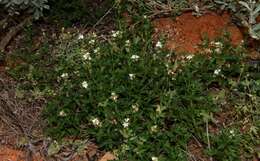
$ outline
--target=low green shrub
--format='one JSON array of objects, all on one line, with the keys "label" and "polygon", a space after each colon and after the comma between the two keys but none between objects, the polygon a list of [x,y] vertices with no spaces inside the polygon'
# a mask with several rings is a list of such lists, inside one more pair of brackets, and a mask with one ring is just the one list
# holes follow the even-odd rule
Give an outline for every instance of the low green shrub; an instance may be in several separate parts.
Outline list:
[{"label": "low green shrub", "polygon": [[[58,56],[58,62],[55,71],[59,88],[55,91],[56,95],[48,104],[44,112],[48,122],[47,134],[57,138],[73,135],[86,135],[95,139],[101,148],[113,150],[120,160],[147,160],[159,158],[159,160],[187,160],[186,147],[193,136],[199,138],[203,143],[207,144],[205,136],[205,118],[220,110],[220,106],[214,101],[214,97],[209,94],[211,88],[230,88],[229,79],[243,76],[240,55],[240,51],[229,46],[225,46],[222,54],[217,54],[209,59],[204,56],[197,56],[179,66],[177,61],[172,63],[169,59],[175,56],[160,50],[160,43],[152,44],[151,30],[147,23],[142,28],[131,34],[126,30],[113,32],[110,41],[98,41],[95,36],[82,40],[76,40],[67,46],[62,46]],[[231,152],[238,155],[239,151],[240,140],[232,140],[236,142],[230,146],[226,153],[220,155],[227,155]],[[214,146],[218,151],[221,147],[216,139]],[[228,135],[212,136],[222,139]],[[216,156],[220,154],[211,151],[211,155]],[[211,116],[208,121],[213,122]]]},{"label": "low green shrub", "polygon": [[[248,152],[251,159],[254,147],[259,143],[259,98],[260,94],[258,74],[260,70],[258,65],[251,65],[244,61],[243,55],[244,51],[242,47],[233,47],[224,39],[219,42],[211,43],[212,48],[207,49],[212,52],[212,56],[204,56],[199,54],[193,57],[189,55],[180,60],[175,54],[162,50],[164,40],[153,43],[152,38],[152,29],[148,20],[144,17],[143,22],[138,24],[133,30],[122,27],[117,31],[111,32],[110,36],[101,39],[102,35],[91,34],[86,36],[63,33],[53,49],[46,43],[32,58],[29,52],[23,51],[17,54],[28,62],[21,67],[9,72],[14,76],[19,75],[19,79],[24,81],[20,88],[34,91],[37,96],[42,95],[48,98],[48,103],[44,111],[43,116],[47,123],[46,134],[58,140],[67,136],[73,136],[94,138],[100,148],[111,151],[116,154],[119,160],[142,161],[146,160],[159,161],[174,160],[178,161],[188,160],[189,156],[188,143],[195,138],[200,142],[206,154],[220,161],[233,160],[239,160],[238,156]],[[226,109],[233,111],[233,117],[229,118],[232,123],[225,126],[220,126],[215,115]],[[244,126],[246,120],[250,130],[240,133],[239,129]],[[208,130],[209,126],[217,126],[218,134]]]},{"label": "low green shrub", "polygon": [[240,160],[240,151],[238,150],[236,150],[240,148],[241,139],[241,135],[239,131],[231,130],[225,129],[227,130],[220,131],[222,132],[218,135],[214,137],[212,137],[211,143],[213,148],[209,150],[208,151],[209,155],[213,157],[214,159],[218,160],[229,161]]}]

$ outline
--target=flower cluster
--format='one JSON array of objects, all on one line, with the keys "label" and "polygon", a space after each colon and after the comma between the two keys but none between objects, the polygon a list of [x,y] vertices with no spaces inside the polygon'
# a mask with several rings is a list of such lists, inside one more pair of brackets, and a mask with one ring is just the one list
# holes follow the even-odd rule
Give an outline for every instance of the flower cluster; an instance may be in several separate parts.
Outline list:
[{"label": "flower cluster", "polygon": [[153,161],[159,161],[158,157],[153,156],[151,159]]},{"label": "flower cluster", "polygon": [[112,91],[111,96],[110,98],[114,101],[117,101],[118,97],[118,95],[114,92],[113,93]]},{"label": "flower cluster", "polygon": [[214,75],[219,75],[221,71],[221,69],[217,69],[214,71]]},{"label": "flower cluster", "polygon": [[99,127],[101,126],[101,123],[99,119],[98,118],[94,118],[90,121],[92,122],[94,126]]},{"label": "flower cluster", "polygon": [[59,116],[63,117],[67,116],[67,112],[66,114],[64,110],[62,110],[59,112]]},{"label": "flower cluster", "polygon": [[89,42],[90,45],[94,45],[96,41],[95,39],[91,39]]},{"label": "flower cluster", "polygon": [[122,124],[123,127],[126,128],[128,127],[130,123],[130,119],[129,118],[125,118]]},{"label": "flower cluster", "polygon": [[135,78],[135,74],[129,74],[129,79],[132,80]]},{"label": "flower cluster", "polygon": [[88,88],[88,84],[85,80],[83,83],[82,81],[82,87],[86,89]]},{"label": "flower cluster", "polygon": [[134,104],[133,106],[132,104],[132,108],[134,112],[138,112],[139,110],[139,105],[138,104]]},{"label": "flower cluster", "polygon": [[112,35],[110,35],[114,38],[121,37],[122,33],[122,31],[111,31]]},{"label": "flower cluster", "polygon": [[79,34],[78,36],[78,40],[80,40],[84,39],[84,35],[83,34]]},{"label": "flower cluster", "polygon": [[91,54],[88,52],[87,52],[83,55],[83,59],[86,60],[91,60]]},{"label": "flower cluster", "polygon": [[140,56],[136,55],[132,55],[131,58],[131,59],[135,61],[139,60]]},{"label": "flower cluster", "polygon": [[223,48],[223,43],[221,42],[213,42],[215,41],[211,42],[211,44],[215,49],[213,50],[217,53],[221,53],[221,52]]},{"label": "flower cluster", "polygon": [[162,42],[160,41],[158,41],[155,46],[157,48],[161,49],[163,46]]},{"label": "flower cluster", "polygon": [[68,78],[68,73],[64,73],[60,76],[63,78]]}]

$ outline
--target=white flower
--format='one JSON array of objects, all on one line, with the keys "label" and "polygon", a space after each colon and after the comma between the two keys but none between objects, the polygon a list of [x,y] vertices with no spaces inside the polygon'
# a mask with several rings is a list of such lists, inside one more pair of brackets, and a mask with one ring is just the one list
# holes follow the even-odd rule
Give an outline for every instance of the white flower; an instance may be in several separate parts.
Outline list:
[{"label": "white flower", "polygon": [[215,46],[217,48],[223,48],[223,43],[221,42],[211,42],[211,44]]},{"label": "white flower", "polygon": [[101,123],[98,118],[95,118],[91,120],[94,126],[101,126]]},{"label": "white flower", "polygon": [[89,44],[94,45],[95,43],[95,39],[91,39],[89,42]]},{"label": "white flower", "polygon": [[123,33],[120,31],[112,31],[112,37],[116,38],[117,37],[121,35]]},{"label": "white flower", "polygon": [[187,55],[189,56],[186,56],[186,59],[190,60],[195,56],[191,55]]},{"label": "white flower", "polygon": [[151,132],[157,132],[158,127],[159,126],[155,125],[151,127]]},{"label": "white flower", "polygon": [[130,81],[131,79],[132,81],[135,77],[135,74],[129,74]]},{"label": "white flower", "polygon": [[169,74],[167,75],[174,75],[176,71],[173,69],[168,69],[167,73]]},{"label": "white flower", "polygon": [[142,17],[145,19],[147,19],[147,16],[145,15]]},{"label": "white flower", "polygon": [[83,57],[84,60],[91,60],[91,57],[89,52],[88,52],[84,54]]},{"label": "white flower", "polygon": [[212,52],[213,51],[209,48],[207,48],[203,51],[207,54],[211,54]]},{"label": "white flower", "polygon": [[162,111],[161,106],[159,105],[156,106],[156,111],[157,113],[161,113]]},{"label": "white flower", "polygon": [[62,110],[59,112],[59,116],[63,117],[67,116],[67,115],[64,110]]},{"label": "white flower", "polygon": [[219,48],[217,48],[213,50],[217,53],[221,53],[221,49]]},{"label": "white flower", "polygon": [[75,70],[77,71],[72,72],[78,76],[79,75],[79,71]]},{"label": "white flower", "polygon": [[219,74],[221,71],[221,69],[216,69],[214,72],[215,75],[219,75]]},{"label": "white flower", "polygon": [[114,101],[117,101],[118,97],[118,95],[114,92],[113,93],[112,91],[111,96],[110,98]]},{"label": "white flower", "polygon": [[96,38],[97,36],[95,32],[93,32],[92,35],[93,38]]},{"label": "white flower", "polygon": [[94,53],[98,53],[100,50],[99,46],[98,49],[97,47],[94,51]]},{"label": "white flower", "polygon": [[196,3],[194,6],[194,9],[196,13],[200,13],[200,9],[198,5]]},{"label": "white flower", "polygon": [[151,161],[159,161],[158,157],[153,156],[151,159],[153,160]]},{"label": "white flower", "polygon": [[130,123],[129,124],[130,119],[129,118],[125,118],[123,124],[122,124],[124,128],[127,128],[128,127]]},{"label": "white flower", "polygon": [[230,132],[231,136],[235,136],[235,131],[234,130],[230,130]]},{"label": "white flower", "polygon": [[85,80],[83,83],[82,81],[82,87],[87,89],[88,88],[88,84]]},{"label": "white flower", "polygon": [[138,104],[134,104],[133,106],[132,104],[132,108],[134,112],[138,112],[139,110],[139,105]]},{"label": "white flower", "polygon": [[163,46],[161,42],[159,41],[157,42],[155,47],[158,48],[162,48]]},{"label": "white flower", "polygon": [[136,60],[137,60],[141,57],[137,55],[133,55],[132,54],[131,59]]},{"label": "white flower", "polygon": [[68,73],[64,73],[60,76],[63,78],[67,78],[68,77]]},{"label": "white flower", "polygon": [[126,40],[125,42],[125,46],[129,47],[130,45],[130,40]]},{"label": "white flower", "polygon": [[78,40],[84,39],[84,35],[83,34],[79,34],[78,36]]}]

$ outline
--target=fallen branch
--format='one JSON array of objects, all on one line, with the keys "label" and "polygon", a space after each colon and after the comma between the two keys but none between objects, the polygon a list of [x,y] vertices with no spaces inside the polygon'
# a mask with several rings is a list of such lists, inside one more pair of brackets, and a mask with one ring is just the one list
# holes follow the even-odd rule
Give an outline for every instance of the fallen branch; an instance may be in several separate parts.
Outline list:
[{"label": "fallen branch", "polygon": [[20,24],[11,28],[7,34],[0,42],[0,52],[4,52],[6,47],[10,42],[13,38],[15,36],[20,32],[27,23],[31,22],[32,18],[31,16],[26,18],[20,23]]}]

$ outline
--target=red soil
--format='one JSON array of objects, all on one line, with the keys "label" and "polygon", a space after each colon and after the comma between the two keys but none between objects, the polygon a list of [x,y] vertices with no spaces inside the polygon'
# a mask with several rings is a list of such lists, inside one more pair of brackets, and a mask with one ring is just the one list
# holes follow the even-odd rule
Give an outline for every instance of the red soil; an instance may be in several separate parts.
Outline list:
[{"label": "red soil", "polygon": [[[27,160],[26,152],[22,150],[15,149],[7,146],[0,145],[0,161],[27,161],[26,158]],[[95,145],[91,145],[90,147],[86,149],[85,153],[89,155],[85,155],[88,156],[91,158],[95,155],[96,155],[98,149],[97,148]],[[98,156],[100,157],[99,161],[106,161],[115,160],[115,156],[111,153],[108,152],[103,155],[104,156]],[[32,161],[44,161],[47,159],[45,159],[39,155],[39,153],[32,155]],[[78,155],[77,155],[70,160],[71,161],[81,161],[88,160],[86,157]]]},{"label": "red soil", "polygon": [[213,40],[222,35],[226,32],[226,31],[230,33],[230,36],[232,44],[237,45],[243,40],[243,36],[238,27],[231,23],[231,18],[227,13],[220,15],[212,12],[208,12],[208,13],[200,17],[196,17],[192,15],[193,14],[189,12],[181,15],[174,20],[170,18],[161,18],[153,21],[155,29],[155,34],[157,38],[159,34],[160,35],[166,35],[166,49],[173,50],[179,52],[189,52],[193,53],[199,50],[199,46],[202,42],[206,35],[209,40]]},{"label": "red soil", "polygon": [[[2,146],[1,148],[0,146],[0,160],[3,161],[26,161],[26,155],[24,151],[17,150],[10,148],[6,146]],[[33,160],[34,161],[42,161],[44,160],[39,158],[41,157],[36,157],[36,155]]]}]

